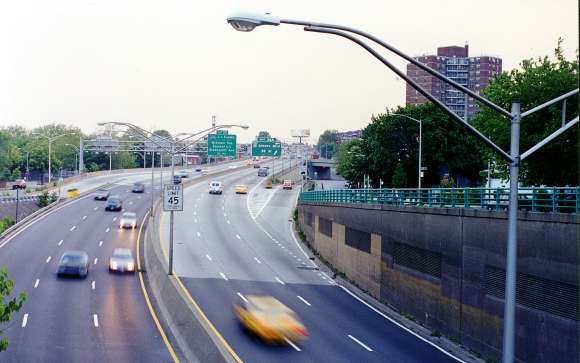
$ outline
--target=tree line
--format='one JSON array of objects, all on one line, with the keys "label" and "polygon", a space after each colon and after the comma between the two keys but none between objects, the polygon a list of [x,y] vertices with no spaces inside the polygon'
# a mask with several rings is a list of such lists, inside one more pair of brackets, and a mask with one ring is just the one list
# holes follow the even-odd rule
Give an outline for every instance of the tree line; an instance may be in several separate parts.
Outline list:
[{"label": "tree line", "polygon": [[[422,121],[422,165],[424,169],[422,187],[445,186],[476,186],[486,183],[488,165],[492,177],[508,179],[508,165],[485,145],[463,129],[445,113],[431,103],[415,106],[409,105],[392,109],[383,114],[373,115],[369,124],[363,129],[361,138],[337,146],[335,130],[326,130],[319,140],[318,147],[323,153],[325,145],[330,145],[337,163],[337,172],[354,185],[362,185],[367,174],[373,187],[398,187],[417,187],[418,177],[419,124],[404,116]],[[561,38],[554,52],[555,58],[543,57],[521,61],[521,68],[497,75],[483,92],[484,97],[510,111],[512,101],[518,98],[524,111],[577,88],[579,80],[579,67],[578,50],[575,59],[569,60],[563,56]],[[578,185],[579,173],[578,126],[575,126],[525,161],[520,168],[520,179],[523,185],[530,186],[548,185],[553,186]],[[521,120],[520,150],[525,151],[560,127],[562,115],[562,103],[560,102]],[[510,131],[510,121],[480,104],[480,111],[469,122],[478,130],[504,149],[509,151]],[[578,95],[568,98],[565,113],[566,121],[578,115]]]}]

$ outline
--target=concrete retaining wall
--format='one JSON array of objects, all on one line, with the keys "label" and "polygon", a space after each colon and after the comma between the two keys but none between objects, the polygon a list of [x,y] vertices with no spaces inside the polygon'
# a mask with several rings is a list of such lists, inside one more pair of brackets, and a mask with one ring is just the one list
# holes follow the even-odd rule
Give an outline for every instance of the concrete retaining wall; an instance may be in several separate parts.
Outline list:
[{"label": "concrete retaining wall", "polygon": [[[334,267],[372,295],[431,328],[458,339],[464,344],[490,357],[499,357],[502,343],[503,317],[503,297],[507,227],[507,213],[465,209],[427,208],[402,208],[386,206],[318,205],[314,203],[300,203],[299,208],[299,222],[309,244]],[[516,355],[522,362],[576,362],[578,357],[578,217],[573,215],[522,212],[519,216],[518,273],[518,293]],[[370,242],[353,247],[358,241],[347,241],[348,229],[363,232],[362,237],[370,235]],[[328,236],[328,221],[332,224],[332,236]]]}]

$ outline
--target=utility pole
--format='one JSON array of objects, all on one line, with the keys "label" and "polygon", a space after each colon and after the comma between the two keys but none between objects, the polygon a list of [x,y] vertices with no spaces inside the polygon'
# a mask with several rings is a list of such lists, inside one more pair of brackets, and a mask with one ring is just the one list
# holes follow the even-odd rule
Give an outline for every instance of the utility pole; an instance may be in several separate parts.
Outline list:
[{"label": "utility pole", "polygon": [[19,192],[20,188],[17,188],[16,191],[16,202],[15,219],[15,223],[18,223],[19,204]]},{"label": "utility pole", "polygon": [[78,164],[79,175],[83,173],[84,160],[82,159],[84,158],[83,154],[84,146],[84,142],[82,137],[81,135],[79,142],[79,166]]}]

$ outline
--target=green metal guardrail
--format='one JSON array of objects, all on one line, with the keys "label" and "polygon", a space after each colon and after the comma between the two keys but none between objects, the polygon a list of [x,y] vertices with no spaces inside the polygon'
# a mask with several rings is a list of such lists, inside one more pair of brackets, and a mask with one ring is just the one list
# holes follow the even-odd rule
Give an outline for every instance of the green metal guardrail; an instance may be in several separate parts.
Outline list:
[{"label": "green metal guardrail", "polygon": [[[424,188],[420,189],[414,188],[402,188],[400,189],[346,189],[302,192],[299,197],[299,201],[335,204],[373,204],[403,206],[428,207],[475,208],[500,211],[508,209],[509,201],[509,188]],[[570,213],[580,213],[580,187],[532,187],[530,188],[520,188],[518,195],[518,209],[535,212]]]}]

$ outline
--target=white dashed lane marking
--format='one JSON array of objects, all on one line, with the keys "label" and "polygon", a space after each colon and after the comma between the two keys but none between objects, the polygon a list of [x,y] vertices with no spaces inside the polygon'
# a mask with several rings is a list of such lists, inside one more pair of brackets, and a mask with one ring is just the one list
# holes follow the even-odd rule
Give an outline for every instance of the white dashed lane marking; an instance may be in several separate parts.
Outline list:
[{"label": "white dashed lane marking", "polygon": [[34,288],[37,288],[39,284],[39,279],[36,279],[34,286]]},{"label": "white dashed lane marking", "polygon": [[301,296],[297,296],[298,298],[308,306],[311,306],[311,304],[306,300],[302,297]]},{"label": "white dashed lane marking", "polygon": [[276,277],[275,276],[276,281],[283,285],[285,285],[285,284],[280,278]]},{"label": "white dashed lane marking", "polygon": [[48,256],[47,260],[46,258],[46,263],[49,263],[51,259],[51,256]]},{"label": "white dashed lane marking", "polygon": [[220,272],[220,276],[225,280],[228,281],[228,279],[224,273],[222,272]]},{"label": "white dashed lane marking", "polygon": [[210,261],[212,261],[212,259],[210,255],[206,254],[206,258]]},{"label": "white dashed lane marking", "polygon": [[70,228],[70,230],[71,232],[75,230],[76,228],[76,226],[74,226]]},{"label": "white dashed lane marking", "polygon": [[95,258],[94,261],[94,265],[96,265],[98,261],[98,258]]},{"label": "white dashed lane marking", "polygon": [[93,314],[93,322],[95,327],[99,327],[98,317],[97,314]]},{"label": "white dashed lane marking", "polygon": [[86,220],[87,216],[85,216],[87,215],[83,216],[82,220]]},{"label": "white dashed lane marking", "polygon": [[103,241],[100,241],[99,243],[99,247],[101,247],[103,245]]},{"label": "white dashed lane marking", "polygon": [[353,336],[349,334],[348,337],[360,345],[365,349],[370,352],[374,351],[373,350],[365,344],[358,339]]},{"label": "white dashed lane marking", "polygon": [[259,264],[263,263],[256,257],[254,257],[254,260]]},{"label": "white dashed lane marking", "polygon": [[27,312],[25,315],[24,313],[22,324],[22,328],[25,328],[27,324],[28,320],[28,318],[29,314]]},{"label": "white dashed lane marking", "polygon": [[245,297],[244,295],[239,292],[237,292],[237,294],[244,302],[248,302],[248,301]]},{"label": "white dashed lane marking", "polygon": [[62,245],[63,241],[62,239],[58,242],[58,246]]}]

